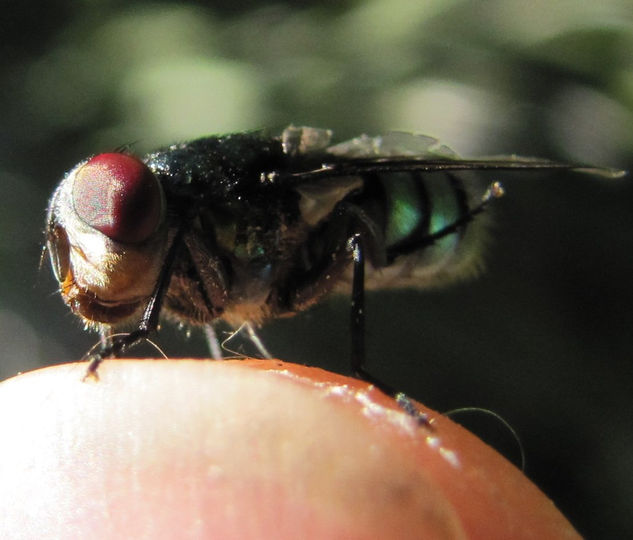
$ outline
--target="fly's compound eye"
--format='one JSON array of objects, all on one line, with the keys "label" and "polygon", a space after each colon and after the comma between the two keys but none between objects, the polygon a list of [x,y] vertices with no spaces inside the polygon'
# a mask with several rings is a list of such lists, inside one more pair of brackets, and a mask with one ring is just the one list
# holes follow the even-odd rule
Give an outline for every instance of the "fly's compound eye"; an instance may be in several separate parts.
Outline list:
[{"label": "fly's compound eye", "polygon": [[160,225],[163,211],[163,199],[161,187],[156,177],[144,163],[135,157],[118,153],[106,153],[95,156],[83,165],[75,174],[72,196],[75,211],[82,221],[117,242],[128,243],[139,243],[149,238]]}]

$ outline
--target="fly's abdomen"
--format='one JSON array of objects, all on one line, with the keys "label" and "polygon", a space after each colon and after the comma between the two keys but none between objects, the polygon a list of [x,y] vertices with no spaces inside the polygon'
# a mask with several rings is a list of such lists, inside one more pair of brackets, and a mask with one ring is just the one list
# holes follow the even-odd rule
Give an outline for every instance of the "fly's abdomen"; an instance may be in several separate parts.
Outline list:
[{"label": "fly's abdomen", "polygon": [[[367,285],[372,288],[433,286],[474,273],[479,269],[481,248],[485,234],[485,218],[481,215],[471,220],[470,211],[481,200],[480,183],[462,173],[443,172],[428,174],[417,172],[398,172],[378,174],[373,180],[379,182],[382,195],[382,219],[376,217],[376,221],[382,221],[384,247],[382,251],[384,258],[373,257],[373,268],[368,274]],[[380,246],[373,246],[372,253],[381,253]],[[367,202],[368,209],[373,204]]]}]

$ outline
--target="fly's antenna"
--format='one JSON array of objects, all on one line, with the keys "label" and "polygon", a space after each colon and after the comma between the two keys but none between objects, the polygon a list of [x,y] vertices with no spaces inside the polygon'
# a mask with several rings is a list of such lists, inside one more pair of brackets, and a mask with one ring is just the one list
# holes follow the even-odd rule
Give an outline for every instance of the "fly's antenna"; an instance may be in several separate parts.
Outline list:
[{"label": "fly's antenna", "polygon": [[454,419],[454,416],[465,413],[482,413],[491,416],[503,425],[511,435],[518,447],[520,460],[520,470],[525,473],[526,459],[524,447],[518,434],[511,424],[500,415],[492,410],[478,407],[462,407],[448,411],[443,414]]}]

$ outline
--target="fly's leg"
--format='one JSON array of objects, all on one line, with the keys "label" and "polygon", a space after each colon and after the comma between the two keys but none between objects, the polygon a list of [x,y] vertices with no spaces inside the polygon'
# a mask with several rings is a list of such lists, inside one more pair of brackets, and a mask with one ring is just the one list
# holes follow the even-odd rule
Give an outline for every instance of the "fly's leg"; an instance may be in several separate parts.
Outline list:
[{"label": "fly's leg", "polygon": [[243,326],[246,331],[248,336],[251,341],[255,346],[264,359],[271,359],[272,357],[271,353],[267,349],[255,331],[253,327],[250,322],[246,321]]},{"label": "fly's leg", "polygon": [[99,347],[101,351],[106,348],[110,342],[113,332],[111,326],[106,325],[102,325],[99,332],[100,334],[100,343]]},{"label": "fly's leg", "polygon": [[365,358],[365,323],[364,300],[364,256],[360,238],[360,234],[356,234],[349,241],[349,248],[352,252],[353,264],[353,276],[350,321],[351,339],[351,366],[355,374],[367,380],[368,376],[363,369]]},{"label": "fly's leg", "polygon": [[[360,378],[372,384],[385,393],[393,397],[405,412],[417,419],[420,425],[430,426],[430,421],[427,415],[419,411],[408,396],[395,390],[370,374],[364,369],[365,353],[365,324],[364,301],[364,274],[365,258],[360,234],[355,234],[348,240],[348,248],[352,252],[353,264],[353,273],[351,311],[351,364],[354,374]],[[426,244],[431,244],[444,237],[454,233],[469,222],[478,214],[484,211],[490,202],[494,199],[503,196],[504,190],[500,183],[494,182],[488,187],[479,204],[468,210],[461,218],[428,236],[426,240]]]},{"label": "fly's leg", "polygon": [[157,329],[163,300],[169,286],[175,259],[183,242],[184,228],[180,228],[176,234],[167,254],[157,282],[144,311],[137,329],[130,333],[115,335],[107,338],[105,346],[98,352],[89,354],[84,358],[89,363],[83,380],[89,378],[98,378],[97,370],[104,358],[120,356],[129,348],[143,340],[152,332]]},{"label": "fly's leg", "polygon": [[394,389],[367,372],[364,367],[365,357],[365,318],[364,295],[364,269],[365,263],[362,243],[360,234],[356,234],[349,239],[349,247],[352,252],[353,262],[353,274],[350,324],[351,328],[351,367],[355,375],[373,385],[386,394],[393,397],[402,409],[416,420],[419,425],[430,426],[430,421],[427,415],[419,411],[408,396]]},{"label": "fly's leg", "polygon": [[477,205],[467,210],[459,219],[426,237],[426,245],[431,244],[444,237],[454,233],[474,219],[477,215],[485,211],[488,206],[493,200],[504,196],[505,192],[503,187],[500,182],[493,182],[488,187]]},{"label": "fly's leg", "polygon": [[245,321],[226,338],[221,344],[222,349],[230,353],[233,353],[239,357],[245,358],[249,356],[240,351],[230,349],[226,344],[244,331],[249,339],[263,359],[269,359],[273,358],[271,354],[267,349],[249,321]]},{"label": "fly's leg", "polygon": [[204,332],[205,336],[212,358],[217,359],[222,359],[223,355],[220,344],[215,331],[211,324],[204,325]]}]

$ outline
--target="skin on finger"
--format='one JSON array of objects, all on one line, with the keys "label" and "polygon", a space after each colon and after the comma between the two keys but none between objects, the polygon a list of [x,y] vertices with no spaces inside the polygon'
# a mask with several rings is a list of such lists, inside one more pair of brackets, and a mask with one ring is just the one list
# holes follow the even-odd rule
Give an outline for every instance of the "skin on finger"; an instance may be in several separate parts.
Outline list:
[{"label": "skin on finger", "polygon": [[510,463],[472,435],[443,416],[419,406],[433,418],[431,427],[418,425],[390,399],[366,383],[320,370],[276,361],[120,360],[103,362],[97,380],[82,382],[85,364],[71,364],[42,369],[0,383],[0,425],[4,433],[0,471],[0,537],[5,538],[345,538],[578,538],[577,533],[546,497]]}]

